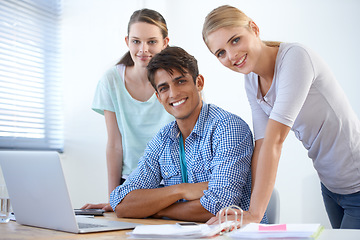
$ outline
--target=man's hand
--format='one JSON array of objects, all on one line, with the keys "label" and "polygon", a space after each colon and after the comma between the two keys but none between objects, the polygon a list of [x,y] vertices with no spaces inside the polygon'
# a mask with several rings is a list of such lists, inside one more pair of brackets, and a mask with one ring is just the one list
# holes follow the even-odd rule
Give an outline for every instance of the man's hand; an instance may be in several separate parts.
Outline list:
[{"label": "man's hand", "polygon": [[88,204],[90,203],[86,204],[82,207],[80,208],[83,209],[102,209],[107,212],[111,212],[114,210],[111,207],[109,203],[92,204]]},{"label": "man's hand", "polygon": [[200,199],[204,194],[203,191],[207,190],[208,188],[208,182],[202,182],[200,183],[185,183],[181,184],[181,187],[184,188],[183,191],[183,199],[188,200],[188,201]]},{"label": "man's hand", "polygon": [[179,198],[187,200],[186,202],[176,202],[152,215],[151,217],[156,218],[168,217],[169,218],[187,221],[206,222],[210,218],[215,216],[209,212],[202,206],[200,202],[200,198],[204,195],[204,191],[208,189],[208,182],[202,182],[200,183],[182,183],[175,186],[181,194]]}]

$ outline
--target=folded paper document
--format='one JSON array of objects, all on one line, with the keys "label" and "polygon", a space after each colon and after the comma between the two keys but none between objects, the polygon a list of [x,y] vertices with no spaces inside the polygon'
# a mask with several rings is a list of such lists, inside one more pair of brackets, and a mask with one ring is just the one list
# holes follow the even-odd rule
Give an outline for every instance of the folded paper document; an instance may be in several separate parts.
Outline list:
[{"label": "folded paper document", "polygon": [[251,223],[247,225],[228,234],[231,238],[238,239],[246,239],[275,238],[305,238],[316,239],[320,234],[323,228],[320,224],[263,224]]}]

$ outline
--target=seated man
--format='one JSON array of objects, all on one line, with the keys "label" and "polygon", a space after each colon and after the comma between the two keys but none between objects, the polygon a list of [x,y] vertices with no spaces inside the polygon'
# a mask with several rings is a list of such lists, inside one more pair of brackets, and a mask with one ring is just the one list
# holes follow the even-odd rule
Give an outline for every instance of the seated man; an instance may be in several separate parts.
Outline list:
[{"label": "seated man", "polygon": [[[239,117],[211,104],[202,103],[201,92],[204,85],[204,77],[198,73],[197,60],[179,47],[169,47],[153,57],[147,67],[149,80],[156,91],[157,98],[167,111],[174,116],[176,120],[162,128],[150,142],[145,150],[144,155],[139,161],[138,166],[131,174],[123,185],[117,187],[111,194],[110,203],[118,217],[140,218],[151,217],[165,217],[179,220],[205,222],[216,214],[221,208],[236,204],[246,211],[249,205],[251,190],[251,160],[253,149],[253,143],[252,134],[247,124]],[[160,187],[160,182],[164,180],[164,187]]]}]

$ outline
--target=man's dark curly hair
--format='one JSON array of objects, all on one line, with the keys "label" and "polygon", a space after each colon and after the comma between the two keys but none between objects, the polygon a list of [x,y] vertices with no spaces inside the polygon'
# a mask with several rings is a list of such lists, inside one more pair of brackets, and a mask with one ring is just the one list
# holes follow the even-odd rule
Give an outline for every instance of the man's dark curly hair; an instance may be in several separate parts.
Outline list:
[{"label": "man's dark curly hair", "polygon": [[172,75],[175,70],[179,72],[183,75],[187,73],[191,75],[196,84],[196,79],[199,74],[198,66],[197,61],[193,56],[189,54],[183,49],[179,47],[173,46],[172,47],[168,47],[163,50],[159,53],[154,56],[150,61],[147,67],[147,72],[148,78],[153,87],[157,92],[154,76],[157,70],[162,69]]}]

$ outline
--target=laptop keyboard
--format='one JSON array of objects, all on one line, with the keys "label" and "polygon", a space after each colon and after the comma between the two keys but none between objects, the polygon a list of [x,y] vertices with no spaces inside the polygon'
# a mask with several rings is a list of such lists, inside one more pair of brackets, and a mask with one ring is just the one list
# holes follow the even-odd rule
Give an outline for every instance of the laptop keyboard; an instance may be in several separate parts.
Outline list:
[{"label": "laptop keyboard", "polygon": [[95,224],[87,223],[78,223],[79,228],[82,229],[91,228],[106,227],[106,225]]}]

